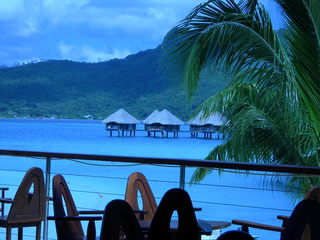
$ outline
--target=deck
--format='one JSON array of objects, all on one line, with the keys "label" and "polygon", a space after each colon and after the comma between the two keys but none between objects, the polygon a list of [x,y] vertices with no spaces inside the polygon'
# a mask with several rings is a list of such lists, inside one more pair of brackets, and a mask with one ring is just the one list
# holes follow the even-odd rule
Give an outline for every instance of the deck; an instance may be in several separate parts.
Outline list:
[{"label": "deck", "polygon": [[[171,167],[175,167],[172,171],[177,171],[179,181],[175,182],[168,181],[168,176],[163,175],[161,178],[151,180],[159,183],[162,187],[166,188],[173,186],[184,188],[188,188],[186,181],[186,174],[189,168],[196,167],[200,167],[214,169],[214,171],[226,171],[238,173],[242,171],[247,174],[250,172],[254,173],[267,174],[281,173],[287,176],[287,174],[297,174],[303,176],[309,176],[320,177],[320,168],[312,167],[293,166],[285,165],[275,165],[255,164],[199,160],[181,159],[155,158],[117,156],[83,154],[77,154],[53,152],[20,151],[4,150],[0,150],[0,155],[5,156],[13,156],[21,158],[24,163],[29,162],[25,159],[30,159],[30,168],[36,162],[43,164],[43,168],[46,174],[46,190],[49,197],[50,193],[50,180],[55,171],[51,170],[58,163],[63,165],[64,162],[71,161],[84,167],[88,164],[95,165],[103,165],[106,169],[115,167],[113,163],[121,163],[121,166],[129,164],[141,164],[151,166],[155,168]],[[253,202],[249,203],[241,203],[236,199],[231,203],[219,202],[218,195],[213,197],[210,201],[206,203],[212,206],[225,205],[233,208],[237,207],[244,208],[253,212],[263,209],[269,211],[279,212],[285,210],[266,206],[259,207],[259,202],[255,201],[253,196],[250,196]],[[113,198],[123,198],[116,193],[112,193],[103,191],[96,192],[92,192],[87,188],[80,189],[72,189],[85,197],[91,194],[101,196],[101,201],[106,193],[108,201]],[[90,178],[96,178],[98,182],[105,181],[110,182],[118,179],[124,182],[125,178],[118,177],[113,175],[98,176],[90,175]],[[214,186],[222,189],[231,187],[230,188],[237,191],[246,189],[246,187],[240,188],[226,184],[218,187],[213,181],[211,184],[205,183],[198,186],[207,189]],[[194,201],[196,206],[204,204],[203,200],[199,200],[199,192],[193,194]],[[43,239],[48,239],[48,225],[51,230],[55,227],[46,222]],[[81,177],[88,178],[88,176],[69,173],[67,178]],[[212,212],[206,213],[204,209],[203,214],[206,216],[215,216]],[[51,208],[48,201],[47,209]],[[14,168],[10,171],[16,171]],[[11,188],[11,184],[7,185]],[[90,206],[82,206],[86,208]]]}]

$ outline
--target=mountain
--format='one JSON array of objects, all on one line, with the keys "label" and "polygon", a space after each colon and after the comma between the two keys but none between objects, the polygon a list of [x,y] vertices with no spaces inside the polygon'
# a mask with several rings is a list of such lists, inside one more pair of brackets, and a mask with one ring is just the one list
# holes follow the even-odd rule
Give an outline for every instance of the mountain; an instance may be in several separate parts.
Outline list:
[{"label": "mountain", "polygon": [[163,52],[160,44],[159,48],[144,51],[129,56],[124,59],[114,59],[109,61],[97,63],[86,63],[61,60],[53,60],[10,67],[0,69],[0,117],[32,117],[85,118],[91,116],[95,119],[102,119],[120,108],[124,108],[138,119],[143,119],[155,109],[167,109],[183,120],[187,120],[192,111],[204,100],[211,95],[223,88],[226,84],[218,77],[210,76],[204,77],[198,93],[191,101],[187,98],[183,80],[183,70],[166,66],[161,63]]}]

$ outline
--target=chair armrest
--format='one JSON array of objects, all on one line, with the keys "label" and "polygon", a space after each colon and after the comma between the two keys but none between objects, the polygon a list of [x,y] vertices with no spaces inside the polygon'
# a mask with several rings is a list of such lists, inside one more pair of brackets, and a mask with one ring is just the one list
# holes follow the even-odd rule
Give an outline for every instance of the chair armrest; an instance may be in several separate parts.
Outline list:
[{"label": "chair armrest", "polygon": [[53,197],[49,196],[45,196],[45,200],[48,201],[53,201]]},{"label": "chair armrest", "polygon": [[48,216],[47,219],[50,220],[68,221],[81,221],[102,220],[102,217],[100,216],[63,216],[59,217],[55,216]]},{"label": "chair armrest", "polygon": [[144,220],[144,215],[148,213],[148,211],[142,210],[133,210],[134,213],[140,215],[136,218],[138,218],[138,220]]},{"label": "chair armrest", "polygon": [[[95,214],[104,214],[104,211],[102,210],[90,210],[86,211],[78,211],[79,216],[80,215]],[[134,213],[139,213],[137,214],[143,215],[148,213],[148,211],[140,210],[133,210]]]},{"label": "chair armrest", "polygon": [[145,214],[149,213],[147,212],[149,211],[141,210],[133,210],[134,213]]},{"label": "chair armrest", "polygon": [[0,187],[0,191],[6,191],[10,189],[5,187]]},{"label": "chair armrest", "polygon": [[90,210],[86,211],[78,211],[78,214],[86,215],[89,214],[104,214],[104,211],[102,210]]},{"label": "chair armrest", "polygon": [[242,227],[242,231],[243,231],[249,232],[249,227],[251,227],[266,230],[280,232],[281,232],[285,229],[283,227],[279,227],[270,225],[262,224],[254,222],[252,222],[241,220],[232,220],[232,224],[241,225]]},{"label": "chair armrest", "polygon": [[0,198],[0,202],[3,203],[11,203],[14,201],[10,198]]},{"label": "chair armrest", "polygon": [[282,226],[283,227],[285,227],[290,217],[288,216],[282,215],[278,215],[277,218],[278,219],[283,221]]},{"label": "chair armrest", "polygon": [[288,220],[290,217],[291,216],[279,215],[278,214],[277,219],[284,220]]},{"label": "chair armrest", "polygon": [[193,210],[196,211],[202,211],[202,208],[194,207]]},{"label": "chair armrest", "polygon": [[89,221],[87,229],[87,235],[86,239],[89,240],[95,240],[96,238],[96,233],[95,220],[102,220],[102,217],[100,216],[66,216],[60,217],[51,216],[47,217],[48,220],[52,220],[67,221],[76,221],[74,220],[81,221]]}]

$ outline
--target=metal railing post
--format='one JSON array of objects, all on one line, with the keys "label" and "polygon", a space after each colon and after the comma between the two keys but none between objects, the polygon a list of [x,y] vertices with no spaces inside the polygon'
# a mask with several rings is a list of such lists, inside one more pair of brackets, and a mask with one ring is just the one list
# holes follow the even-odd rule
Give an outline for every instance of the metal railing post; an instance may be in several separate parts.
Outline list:
[{"label": "metal railing post", "polygon": [[185,189],[185,172],[186,166],[184,165],[180,165],[180,179],[179,186],[181,189]]},{"label": "metal railing post", "polygon": [[45,212],[45,216],[43,230],[43,240],[47,240],[48,238],[48,222],[47,217],[49,213],[49,203],[50,187],[50,183],[51,165],[51,157],[46,157],[46,170],[45,179],[46,195]]}]

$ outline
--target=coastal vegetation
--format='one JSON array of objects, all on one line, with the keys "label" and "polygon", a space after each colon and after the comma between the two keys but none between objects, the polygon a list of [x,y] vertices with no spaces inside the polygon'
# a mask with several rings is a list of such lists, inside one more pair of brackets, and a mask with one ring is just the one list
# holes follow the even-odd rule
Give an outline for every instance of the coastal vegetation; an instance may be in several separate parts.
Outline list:
[{"label": "coastal vegetation", "polygon": [[196,98],[188,102],[184,87],[181,83],[182,70],[178,68],[169,70],[160,62],[163,55],[162,44],[157,48],[144,51],[129,56],[124,59],[114,59],[109,61],[97,63],[87,63],[62,60],[50,60],[40,62],[0,68],[0,117],[13,118],[20,118],[24,117],[37,118],[41,117],[50,118],[81,119],[87,118],[102,119],[119,109],[124,108],[139,119],[144,119],[155,109],[167,109],[183,120],[187,120],[191,113],[201,102],[214,93],[222,89],[225,85],[218,76],[205,78]]},{"label": "coastal vegetation", "polygon": [[[228,120],[224,128],[227,138],[223,144],[213,149],[207,156],[207,160],[233,161],[275,164],[287,164],[309,166],[319,166],[320,156],[319,148],[320,144],[320,80],[320,2],[316,0],[274,0],[283,14],[284,26],[280,33],[274,29],[269,15],[263,5],[256,0],[241,0],[236,2],[232,0],[210,0],[205,3],[199,5],[172,31],[166,40],[166,47],[169,54],[169,61],[178,66],[185,66],[185,78],[188,89],[188,94],[192,97],[199,86],[202,72],[209,70],[226,69],[226,78],[231,81],[228,86],[202,103],[194,113],[204,112],[204,118],[215,112],[219,112]],[[287,187],[292,189],[296,192],[303,192],[312,185],[319,185],[319,178],[309,177],[287,176]],[[194,174],[191,181],[200,181],[212,170],[199,168]]]}]

